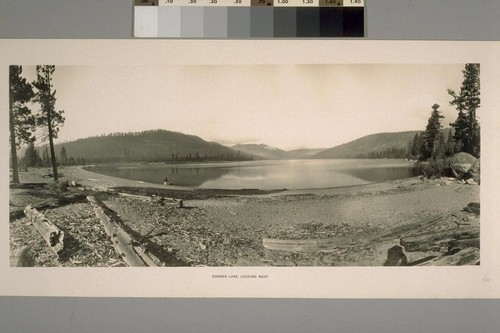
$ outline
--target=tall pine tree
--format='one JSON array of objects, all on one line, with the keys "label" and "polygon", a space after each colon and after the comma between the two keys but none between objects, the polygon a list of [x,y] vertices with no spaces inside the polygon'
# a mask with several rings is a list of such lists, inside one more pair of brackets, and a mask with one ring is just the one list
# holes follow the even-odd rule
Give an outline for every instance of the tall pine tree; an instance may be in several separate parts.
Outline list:
[{"label": "tall pine tree", "polygon": [[58,181],[57,163],[53,140],[56,138],[59,130],[59,126],[63,125],[65,119],[63,116],[64,110],[55,111],[56,94],[56,90],[52,90],[52,84],[53,74],[55,71],[55,65],[36,65],[37,79],[32,83],[38,90],[35,96],[35,100],[40,104],[41,108],[37,118],[37,125],[44,126],[47,130],[47,135],[49,143],[51,162],[53,170],[54,180]]},{"label": "tall pine tree", "polygon": [[448,92],[453,99],[449,103],[455,106],[458,112],[458,116],[455,122],[451,124],[455,129],[454,139],[457,150],[469,153],[477,157],[480,155],[480,127],[477,118],[477,110],[480,106],[480,64],[466,64],[463,71],[464,79],[458,94],[449,88]]},{"label": "tall pine tree", "polygon": [[440,132],[442,127],[441,122],[441,118],[444,118],[440,113],[438,104],[434,104],[432,107],[432,111],[428,123],[424,132],[424,142],[422,152],[422,160],[429,160],[432,156],[434,159],[437,155],[438,145],[439,147]]},{"label": "tall pine tree", "polygon": [[13,65],[9,67],[9,120],[10,140],[11,156],[13,183],[19,183],[18,165],[17,148],[23,143],[28,143],[34,140],[33,131],[34,133],[35,119],[30,110],[26,105],[34,95],[32,87],[25,78],[21,77],[22,67]]}]

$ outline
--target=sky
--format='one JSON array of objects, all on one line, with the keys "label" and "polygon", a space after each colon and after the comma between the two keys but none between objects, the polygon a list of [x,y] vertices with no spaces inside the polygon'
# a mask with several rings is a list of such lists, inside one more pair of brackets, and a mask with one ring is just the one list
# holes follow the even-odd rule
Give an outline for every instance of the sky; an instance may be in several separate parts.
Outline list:
[{"label": "sky", "polygon": [[[446,128],[456,117],[456,110],[449,104],[450,98],[446,89],[460,90],[463,64],[429,65],[380,65],[200,65],[151,66],[56,66],[53,83],[57,97],[56,108],[64,110],[66,120],[59,133],[58,142],[110,133],[162,129],[200,136],[205,140],[230,145],[241,143],[261,143],[287,150],[303,148],[328,148],[374,133],[425,129],[433,104],[438,103],[445,118],[441,122]],[[23,75],[31,81],[35,79],[35,67],[23,65]]]}]

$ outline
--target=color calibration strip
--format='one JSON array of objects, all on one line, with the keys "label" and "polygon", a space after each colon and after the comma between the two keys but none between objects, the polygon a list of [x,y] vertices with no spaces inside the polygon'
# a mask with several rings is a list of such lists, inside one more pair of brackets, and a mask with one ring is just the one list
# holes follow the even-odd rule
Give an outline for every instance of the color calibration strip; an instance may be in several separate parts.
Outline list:
[{"label": "color calibration strip", "polygon": [[364,6],[365,0],[135,0],[134,13],[134,37],[163,38],[196,38],[219,39],[278,38],[321,38],[344,37],[364,37]]}]

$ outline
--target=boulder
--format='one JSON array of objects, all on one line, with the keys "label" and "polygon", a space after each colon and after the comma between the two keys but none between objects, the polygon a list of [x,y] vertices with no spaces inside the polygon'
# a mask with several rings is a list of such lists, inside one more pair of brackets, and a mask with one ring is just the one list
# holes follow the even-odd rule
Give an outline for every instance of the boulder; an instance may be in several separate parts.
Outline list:
[{"label": "boulder", "polygon": [[480,159],[477,159],[472,165],[468,172],[468,176],[472,178],[477,184],[480,184]]},{"label": "boulder", "polygon": [[451,159],[450,166],[452,172],[456,178],[463,179],[467,174],[472,167],[472,165],[476,162],[476,158],[470,154],[463,152],[455,154]]}]

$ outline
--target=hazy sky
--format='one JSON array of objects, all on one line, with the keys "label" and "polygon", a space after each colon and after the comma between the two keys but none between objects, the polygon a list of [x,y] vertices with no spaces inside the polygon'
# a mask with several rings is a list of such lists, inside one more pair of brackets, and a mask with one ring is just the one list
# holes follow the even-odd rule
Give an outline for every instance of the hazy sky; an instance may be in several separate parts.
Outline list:
[{"label": "hazy sky", "polygon": [[[59,142],[114,132],[139,131],[153,129],[165,129],[199,136],[203,139],[229,145],[240,143],[264,143],[284,149],[307,148],[328,148],[373,133],[424,129],[434,103],[440,104],[445,127],[456,118],[456,110],[449,105],[450,97],[447,93],[448,88],[458,90],[463,79],[461,71],[464,65],[249,65],[227,66],[133,66],[128,67],[112,66],[99,67],[73,66],[57,66],[53,81],[57,94],[56,108],[65,110],[66,121],[59,134]],[[35,78],[35,67],[23,66],[23,75],[31,81]]]}]

